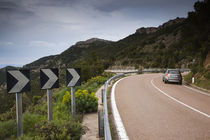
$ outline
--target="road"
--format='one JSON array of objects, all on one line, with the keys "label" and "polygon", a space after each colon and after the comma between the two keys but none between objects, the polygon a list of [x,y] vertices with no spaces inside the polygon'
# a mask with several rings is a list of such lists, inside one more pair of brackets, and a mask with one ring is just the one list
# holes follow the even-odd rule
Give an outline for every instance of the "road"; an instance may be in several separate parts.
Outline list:
[{"label": "road", "polygon": [[210,140],[210,96],[202,94],[188,88],[183,85],[169,84],[164,84],[162,81],[162,74],[144,74],[140,75],[127,77],[123,79],[116,85],[115,92],[115,96],[117,107],[126,131],[128,136],[130,140],[156,140],[161,139],[168,140],[172,139],[173,140]]}]

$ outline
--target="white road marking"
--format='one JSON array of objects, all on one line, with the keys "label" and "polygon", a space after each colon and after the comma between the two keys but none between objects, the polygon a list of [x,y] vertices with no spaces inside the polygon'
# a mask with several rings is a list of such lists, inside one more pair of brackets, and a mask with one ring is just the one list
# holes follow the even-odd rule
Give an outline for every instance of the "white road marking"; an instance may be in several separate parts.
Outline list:
[{"label": "white road marking", "polygon": [[[118,135],[120,140],[129,140],[129,139],[128,137],[122,121],[117,107],[115,99],[115,89],[116,85],[123,79],[121,79],[119,80],[113,85],[111,93],[111,98],[112,110],[114,118],[117,131]],[[124,79],[126,78],[122,78]]]},{"label": "white road marking", "polygon": [[150,81],[153,86],[159,91],[169,98],[181,104],[182,105],[183,105],[188,108],[192,110],[205,116],[209,118],[210,118],[210,115],[207,114],[198,110],[199,109],[196,109],[180,101],[169,95],[161,90],[153,83],[153,79]]},{"label": "white road marking", "polygon": [[210,96],[210,94],[204,92],[190,87],[185,85],[183,86],[185,87],[192,90],[197,92],[201,94],[203,94],[209,96]]}]

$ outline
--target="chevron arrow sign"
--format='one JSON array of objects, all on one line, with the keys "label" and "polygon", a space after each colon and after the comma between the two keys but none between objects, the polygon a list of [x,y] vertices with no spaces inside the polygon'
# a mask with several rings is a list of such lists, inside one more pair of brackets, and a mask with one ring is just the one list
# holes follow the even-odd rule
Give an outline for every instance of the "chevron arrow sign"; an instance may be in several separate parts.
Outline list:
[{"label": "chevron arrow sign", "polygon": [[40,81],[41,89],[48,89],[59,88],[59,84],[58,73],[58,69],[56,68],[51,69],[53,68],[49,69],[41,69],[40,72]]},{"label": "chevron arrow sign", "polygon": [[81,84],[81,78],[80,74],[81,70],[80,68],[67,68],[66,71],[66,86],[69,87],[80,86]]},{"label": "chevron arrow sign", "polygon": [[30,91],[30,71],[28,70],[7,70],[6,74],[7,76],[7,92],[10,93],[19,93],[23,92]]}]

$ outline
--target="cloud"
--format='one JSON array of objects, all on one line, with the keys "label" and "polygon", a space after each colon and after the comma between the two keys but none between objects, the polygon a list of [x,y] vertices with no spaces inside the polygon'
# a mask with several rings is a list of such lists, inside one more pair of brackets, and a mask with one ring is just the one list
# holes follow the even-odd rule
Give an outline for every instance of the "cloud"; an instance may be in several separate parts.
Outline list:
[{"label": "cloud", "polygon": [[43,41],[32,41],[28,44],[31,46],[40,47],[54,47],[57,45],[54,43]]},{"label": "cloud", "polygon": [[0,40],[0,46],[10,46],[15,44],[12,42],[1,42]]},{"label": "cloud", "polygon": [[58,54],[77,42],[77,41],[86,40],[90,38],[95,37],[116,41],[125,37],[135,32],[136,29],[145,26],[157,26],[169,20],[178,16],[182,17],[187,15],[186,12],[193,10],[193,3],[197,0],[155,0],[103,0],[105,1],[99,0],[0,0],[0,60],[8,58],[7,64],[21,63],[20,64],[27,62],[24,60],[32,61],[38,58],[48,55]]}]

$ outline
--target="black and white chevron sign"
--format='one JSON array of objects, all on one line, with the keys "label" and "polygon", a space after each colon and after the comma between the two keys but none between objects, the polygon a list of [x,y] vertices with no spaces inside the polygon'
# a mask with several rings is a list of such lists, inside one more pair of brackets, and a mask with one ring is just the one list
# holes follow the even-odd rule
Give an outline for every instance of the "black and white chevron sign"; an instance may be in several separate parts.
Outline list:
[{"label": "black and white chevron sign", "polygon": [[53,68],[51,69],[41,69],[40,72],[40,81],[41,89],[48,89],[59,88],[59,81],[58,74],[58,70],[57,68]]},{"label": "black and white chevron sign", "polygon": [[10,93],[19,93],[23,92],[30,91],[30,70],[7,70],[6,74],[7,78],[7,92]]},{"label": "black and white chevron sign", "polygon": [[66,86],[69,87],[80,86],[81,84],[81,78],[80,74],[81,70],[80,68],[67,68],[66,71]]}]

